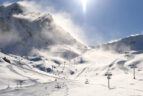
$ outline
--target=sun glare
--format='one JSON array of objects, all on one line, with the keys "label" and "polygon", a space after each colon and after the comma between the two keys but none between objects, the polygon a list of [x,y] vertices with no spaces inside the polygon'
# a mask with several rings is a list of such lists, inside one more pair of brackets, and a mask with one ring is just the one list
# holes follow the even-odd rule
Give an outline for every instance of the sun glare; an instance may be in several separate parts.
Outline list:
[{"label": "sun glare", "polygon": [[87,0],[81,0],[82,4],[82,8],[84,13],[86,12],[87,2]]}]

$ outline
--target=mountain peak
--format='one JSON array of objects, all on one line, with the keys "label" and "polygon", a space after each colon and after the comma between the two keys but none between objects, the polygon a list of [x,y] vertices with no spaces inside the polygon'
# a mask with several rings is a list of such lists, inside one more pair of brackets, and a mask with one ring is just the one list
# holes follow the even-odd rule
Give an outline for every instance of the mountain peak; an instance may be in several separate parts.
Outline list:
[{"label": "mountain peak", "polygon": [[[58,51],[64,50],[64,52],[62,51],[64,53],[60,53],[59,57],[65,58],[68,52],[69,54],[69,52],[73,55],[69,57],[76,56],[78,56],[74,54],[78,54],[82,51],[79,49],[83,49],[84,47],[84,45],[82,44],[73,37],[70,33],[65,31],[60,25],[57,25],[53,18],[53,17],[51,14],[47,13],[38,12],[34,10],[34,11],[25,4],[22,2],[17,2],[19,3],[14,3],[9,5],[0,7],[0,36],[4,38],[1,39],[0,37],[0,48],[2,48],[4,53],[11,53],[21,55],[26,55],[31,53],[32,51],[34,54],[33,49],[39,50],[44,50],[47,48],[51,50],[54,50],[52,54],[54,55],[56,52],[56,55]],[[70,49],[67,49],[67,46],[71,47],[74,49],[71,53]],[[10,38],[7,40],[4,39],[8,37]],[[63,47],[56,47],[54,46],[59,46],[59,45]]]},{"label": "mountain peak", "polygon": [[17,3],[13,3],[7,6],[1,6],[0,9],[0,13],[9,15],[10,16],[14,14],[19,14],[23,13],[26,9],[25,7],[20,4],[21,3],[15,2]]}]

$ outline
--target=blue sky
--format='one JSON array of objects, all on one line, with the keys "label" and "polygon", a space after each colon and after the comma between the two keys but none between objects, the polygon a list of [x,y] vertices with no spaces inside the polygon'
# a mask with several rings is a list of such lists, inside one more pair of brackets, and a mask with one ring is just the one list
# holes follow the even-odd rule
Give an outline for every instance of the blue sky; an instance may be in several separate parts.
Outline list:
[{"label": "blue sky", "polygon": [[[60,11],[64,11],[70,14],[72,18],[73,21],[84,29],[86,38],[87,38],[88,42],[88,44],[93,45],[118,39],[134,34],[141,34],[143,31],[143,8],[142,3],[143,5],[143,0],[88,0],[86,12],[83,12],[83,10],[81,0],[41,0],[45,5],[46,6],[48,5],[47,2],[54,6],[56,10]],[[0,0],[0,4],[7,1],[12,2],[17,1],[15,0]],[[37,2],[40,2],[40,0],[37,0]],[[18,1],[20,0],[16,0]]]}]

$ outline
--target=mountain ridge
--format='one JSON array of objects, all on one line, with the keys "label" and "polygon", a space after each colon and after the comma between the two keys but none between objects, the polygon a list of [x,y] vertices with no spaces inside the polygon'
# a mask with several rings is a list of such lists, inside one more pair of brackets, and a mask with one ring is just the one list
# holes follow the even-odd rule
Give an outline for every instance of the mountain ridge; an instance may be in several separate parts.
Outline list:
[{"label": "mountain ridge", "polygon": [[[13,53],[25,55],[24,54],[30,53],[31,50],[33,50],[33,48],[39,49],[47,47],[61,45],[66,46],[64,45],[71,47],[76,47],[74,48],[80,51],[78,48],[84,49],[85,45],[84,45],[78,41],[73,37],[72,37],[70,33],[63,31],[65,30],[61,28],[60,25],[56,25],[53,18],[49,13],[47,14],[45,14],[34,12],[29,11],[23,6],[19,3],[13,3],[13,4],[3,7],[1,7],[0,16],[0,31],[3,36],[7,37],[7,35],[11,38],[8,42],[7,46],[6,44],[7,42],[3,44],[0,45],[0,49],[1,48],[7,53]],[[74,53],[73,51],[73,54],[77,54],[79,53]],[[15,41],[16,42],[11,42],[11,41]],[[1,46],[4,45],[6,46]],[[3,41],[5,41],[4,39]],[[2,43],[1,41],[0,43]],[[10,33],[12,34],[9,34]],[[25,53],[22,53],[23,52]]]},{"label": "mountain ridge", "polygon": [[143,45],[142,47],[143,43],[143,34],[136,34],[138,35],[133,35],[123,38],[119,40],[111,41],[107,43],[99,45],[95,47],[94,48],[106,50],[114,51],[120,53],[126,52],[129,51],[142,51],[143,49]]}]

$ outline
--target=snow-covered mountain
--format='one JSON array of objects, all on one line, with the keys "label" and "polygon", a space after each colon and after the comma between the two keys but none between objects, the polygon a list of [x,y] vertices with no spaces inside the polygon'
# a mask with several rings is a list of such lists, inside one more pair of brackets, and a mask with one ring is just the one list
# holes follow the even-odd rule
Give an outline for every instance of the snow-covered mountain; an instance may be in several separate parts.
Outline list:
[{"label": "snow-covered mountain", "polygon": [[[24,6],[25,5],[21,2],[17,2],[19,3],[14,3],[10,5],[6,6],[1,6],[0,9],[0,47],[4,53],[9,53],[21,55],[30,55],[30,53],[37,54],[32,51],[35,50],[49,50],[49,52],[54,52],[52,53],[46,53],[52,55],[54,54],[61,55],[60,57],[66,58],[67,56],[68,58],[67,53],[71,53],[72,54],[68,57],[71,58],[72,58],[79,55],[82,51],[83,52],[85,45],[82,44],[78,41],[72,36],[71,37],[70,33],[63,31],[65,30],[60,27],[61,26],[56,24],[51,14],[45,14],[31,11],[31,10]],[[59,54],[59,53],[63,53],[64,54]]]},{"label": "snow-covered mountain", "polygon": [[[143,96],[143,59],[142,61],[143,53],[143,49],[142,45],[143,41],[143,35],[130,36],[126,38],[101,45],[93,47],[87,49],[85,45],[82,44],[67,32],[66,32],[58,25],[54,21],[51,14],[47,14],[32,12],[24,6],[23,7],[22,1],[18,3],[14,3],[10,5],[0,7],[0,46],[1,50],[0,55],[0,96],[64,96],[123,96]],[[112,73],[112,76],[110,80],[110,90],[107,86],[108,84],[107,78],[104,74],[108,72]],[[133,79],[133,69],[131,69],[130,65],[134,65],[137,67],[135,71],[136,73],[136,79]]]},{"label": "snow-covered mountain", "polygon": [[143,43],[143,35],[142,34],[138,35],[140,34],[136,35],[133,35],[122,39],[110,42],[109,43],[98,46],[95,48],[100,48],[101,49],[102,48],[104,50],[110,50],[116,52],[122,52],[120,53],[133,50],[136,51],[143,51],[143,45],[142,47]]},{"label": "snow-covered mountain", "polygon": [[[95,94],[98,96],[105,96],[105,94],[109,96],[143,96],[142,84],[143,86],[143,62],[142,58],[143,56],[142,51],[129,50],[125,52],[121,53],[115,52],[115,51],[99,49],[95,48],[91,48],[80,56],[73,59],[69,61],[64,62],[62,59],[45,56],[40,57],[34,56],[25,56],[23,57],[15,55],[9,54],[0,53],[0,85],[1,83],[0,90],[0,96],[34,96],[36,95],[41,96],[45,95],[52,96],[58,96],[60,93],[60,96],[95,96]],[[113,74],[110,81],[110,89],[106,86],[108,85],[106,76],[104,74],[110,72]],[[133,69],[130,68],[130,65],[133,65],[134,63],[137,67],[135,71],[136,73],[136,79],[133,79]],[[18,87],[21,80],[23,82],[21,88]],[[137,38],[139,36],[133,36]]]}]

